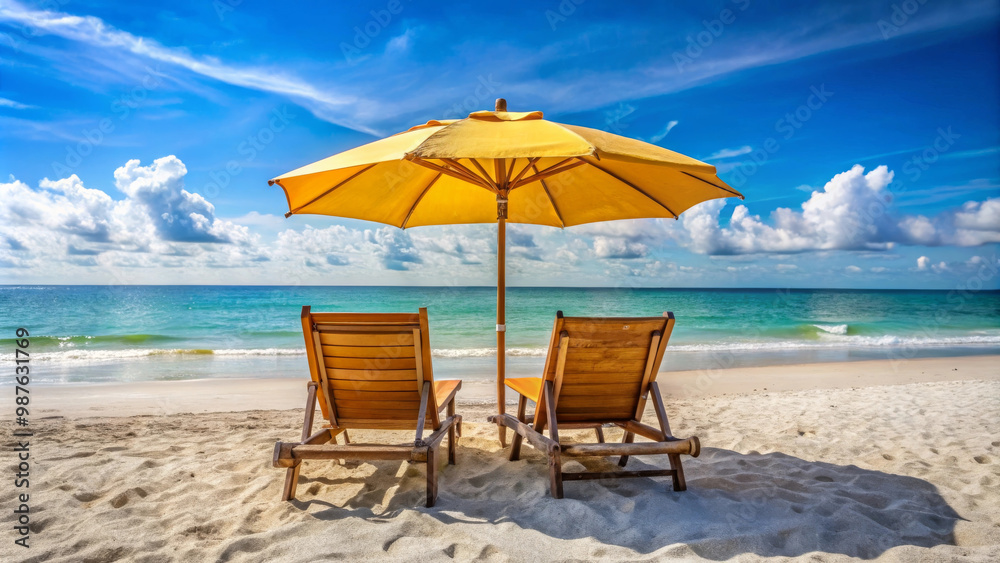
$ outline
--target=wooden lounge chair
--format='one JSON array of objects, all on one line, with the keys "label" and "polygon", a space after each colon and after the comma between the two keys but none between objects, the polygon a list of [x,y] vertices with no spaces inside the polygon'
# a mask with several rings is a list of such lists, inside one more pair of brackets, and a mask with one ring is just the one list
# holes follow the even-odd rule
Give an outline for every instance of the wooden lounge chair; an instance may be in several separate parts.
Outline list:
[{"label": "wooden lounge chair", "polygon": [[[563,481],[602,478],[672,476],[674,491],[686,490],[680,454],[697,457],[701,450],[697,436],[682,440],[672,436],[661,396],[655,381],[675,319],[669,312],[660,317],[630,318],[603,318],[563,317],[561,310],[557,314],[542,378],[510,378],[505,384],[520,395],[517,418],[508,414],[491,416],[490,421],[515,430],[509,460],[518,460],[522,439],[548,455],[551,493],[554,498],[563,498]],[[564,456],[599,456],[620,455],[619,466],[624,468],[630,455],[667,454],[671,469],[655,470],[563,473],[560,460]],[[559,444],[559,429],[595,428],[598,442],[585,444]],[[623,443],[605,443],[601,426],[609,422],[625,430]],[[652,399],[660,428],[655,428],[640,422],[648,399]],[[525,413],[528,398],[536,402],[534,417],[527,417]],[[636,435],[648,438],[653,442],[632,443]]]},{"label": "wooden lounge chair", "polygon": [[[455,464],[457,437],[461,430],[461,416],[455,414],[455,397],[462,384],[459,380],[433,381],[427,310],[421,307],[418,314],[313,313],[305,306],[301,317],[311,375],[301,442],[277,442],[274,449],[273,466],[287,469],[281,500],[293,500],[302,461],[308,459],[408,460],[427,464],[427,507],[433,506],[437,496],[437,470],[438,450],[444,435],[448,436],[448,464]],[[382,429],[415,430],[415,441],[404,445],[351,444],[347,429]],[[311,432],[317,399],[327,423],[316,433]],[[425,425],[433,431],[428,437],[423,436]],[[336,437],[342,434],[345,444],[339,445]],[[448,415],[443,419],[439,412],[445,409]]]}]

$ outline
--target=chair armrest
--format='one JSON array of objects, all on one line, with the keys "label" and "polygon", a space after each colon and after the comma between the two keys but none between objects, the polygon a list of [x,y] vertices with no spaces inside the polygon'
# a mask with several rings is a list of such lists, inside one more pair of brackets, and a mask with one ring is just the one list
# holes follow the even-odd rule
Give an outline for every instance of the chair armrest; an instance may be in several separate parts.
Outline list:
[{"label": "chair armrest", "polygon": [[453,388],[449,394],[439,401],[437,407],[439,412],[445,408],[446,408],[448,404],[455,400],[457,393],[461,388],[462,384],[462,380],[457,380],[458,384]]}]

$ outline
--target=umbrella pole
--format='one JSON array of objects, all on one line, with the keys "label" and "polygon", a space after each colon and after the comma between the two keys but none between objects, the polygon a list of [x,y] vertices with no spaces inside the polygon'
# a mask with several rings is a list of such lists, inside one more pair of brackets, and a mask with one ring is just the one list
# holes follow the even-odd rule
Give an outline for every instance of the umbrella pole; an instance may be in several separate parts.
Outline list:
[{"label": "umbrella pole", "polygon": [[[506,234],[506,200],[502,200],[498,197],[498,248],[497,252],[498,262],[497,307],[497,403],[497,408],[500,415],[505,414],[505,332],[506,328],[505,313],[505,256]],[[502,447],[506,447],[506,426],[498,425],[499,437]]]}]

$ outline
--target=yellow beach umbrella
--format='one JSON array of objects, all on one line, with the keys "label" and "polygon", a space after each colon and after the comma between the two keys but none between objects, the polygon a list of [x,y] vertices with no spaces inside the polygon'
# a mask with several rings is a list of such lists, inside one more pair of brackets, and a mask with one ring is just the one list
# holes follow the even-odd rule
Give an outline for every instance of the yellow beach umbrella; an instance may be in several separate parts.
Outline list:
[{"label": "yellow beach umbrella", "polygon": [[[718,179],[714,166],[654,145],[589,128],[546,121],[541,112],[507,112],[504,99],[498,99],[495,111],[474,112],[467,119],[431,121],[406,131],[326,158],[268,181],[283,188],[290,208],[285,217],[295,214],[321,214],[379,222],[402,228],[444,224],[498,223],[497,366],[498,413],[505,412],[505,266],[506,222],[564,227],[602,221],[642,218],[673,218],[698,203],[712,199],[742,195]],[[505,443],[505,431],[500,427],[500,440]]]}]

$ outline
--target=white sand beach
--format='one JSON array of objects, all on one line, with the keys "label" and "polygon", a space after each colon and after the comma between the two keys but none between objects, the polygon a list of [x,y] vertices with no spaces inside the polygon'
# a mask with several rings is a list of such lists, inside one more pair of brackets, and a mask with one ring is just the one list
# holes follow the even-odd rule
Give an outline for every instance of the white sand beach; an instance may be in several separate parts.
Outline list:
[{"label": "white sand beach", "polygon": [[[400,462],[305,462],[295,502],[278,502],[284,471],[270,467],[274,441],[296,439],[300,432],[305,390],[303,380],[244,380],[34,387],[31,496],[32,533],[30,550],[12,545],[12,531],[0,545],[2,561],[240,561],[481,560],[485,561],[584,560],[754,560],[765,558],[840,561],[858,558],[883,561],[1000,560],[1000,357],[976,357],[844,363],[660,374],[675,436],[699,435],[704,450],[698,459],[685,458],[688,491],[671,492],[669,478],[569,482],[562,501],[549,497],[544,458],[528,446],[519,462],[508,462],[497,441],[495,427],[485,422],[490,385],[469,385],[459,395],[465,422],[456,466],[442,466],[437,507],[424,508],[424,467]],[[355,432],[354,441],[408,441],[410,433]],[[666,466],[666,458],[632,459],[630,467]],[[610,460],[585,460],[589,469],[617,467]]]}]

